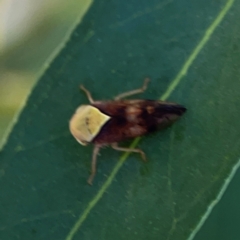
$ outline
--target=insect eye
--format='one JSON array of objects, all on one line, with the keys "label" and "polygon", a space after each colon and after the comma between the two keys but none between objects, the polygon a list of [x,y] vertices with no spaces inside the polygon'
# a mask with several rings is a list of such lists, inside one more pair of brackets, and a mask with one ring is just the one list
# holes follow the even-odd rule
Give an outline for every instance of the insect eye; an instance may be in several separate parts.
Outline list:
[{"label": "insect eye", "polygon": [[84,145],[90,144],[89,143],[89,142],[81,140],[83,141],[80,142]]}]

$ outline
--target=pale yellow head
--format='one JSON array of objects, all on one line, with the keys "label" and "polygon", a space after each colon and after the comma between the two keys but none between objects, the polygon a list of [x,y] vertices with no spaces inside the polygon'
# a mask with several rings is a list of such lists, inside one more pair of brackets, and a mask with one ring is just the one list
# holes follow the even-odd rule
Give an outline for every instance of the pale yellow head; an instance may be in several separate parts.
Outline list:
[{"label": "pale yellow head", "polygon": [[104,114],[97,109],[97,108],[90,105],[81,105],[76,111],[71,120],[70,121],[69,127],[72,134],[79,143],[83,145],[86,145],[92,141],[97,135],[100,131],[103,126],[110,118],[110,117]]}]

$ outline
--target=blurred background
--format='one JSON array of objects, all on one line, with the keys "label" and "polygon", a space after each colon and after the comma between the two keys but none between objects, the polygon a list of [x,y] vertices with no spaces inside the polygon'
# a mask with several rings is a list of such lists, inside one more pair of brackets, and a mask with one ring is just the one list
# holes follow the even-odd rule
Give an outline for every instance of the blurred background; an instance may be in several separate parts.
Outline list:
[{"label": "blurred background", "polygon": [[64,42],[64,38],[68,37],[71,30],[84,14],[91,4],[92,0],[37,0],[0,0],[0,140],[2,139],[8,127],[15,115],[24,103],[30,91],[34,84],[48,64],[61,47],[61,43]]}]

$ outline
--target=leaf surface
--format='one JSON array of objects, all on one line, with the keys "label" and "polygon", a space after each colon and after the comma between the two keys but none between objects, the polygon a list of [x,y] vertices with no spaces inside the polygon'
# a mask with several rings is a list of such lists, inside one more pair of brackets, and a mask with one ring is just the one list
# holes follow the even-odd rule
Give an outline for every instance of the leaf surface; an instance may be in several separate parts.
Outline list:
[{"label": "leaf surface", "polygon": [[[95,1],[83,21],[74,31],[66,46],[46,71],[34,89],[0,156],[0,209],[0,235],[2,240],[29,239],[100,239],[153,239],[181,240],[193,236],[201,219],[218,195],[226,179],[230,177],[238,161],[240,149],[239,133],[240,129],[239,118],[240,87],[239,74],[240,50],[239,31],[240,26],[239,3],[232,1],[210,1],[204,0],[192,2],[186,1],[140,1],[134,0],[122,2],[114,1]],[[150,161],[146,164],[141,162],[139,156],[134,154],[121,156],[119,152],[107,148],[102,150],[98,160],[98,172],[92,187],[86,185],[91,161],[92,147],[81,147],[68,132],[68,122],[77,107],[83,103],[87,103],[86,96],[77,88],[81,83],[92,92],[94,99],[108,99],[122,92],[140,87],[145,76],[151,77],[151,85],[141,97],[151,99],[166,99],[180,103],[187,107],[188,111],[183,118],[170,128],[134,141],[133,145],[137,145],[145,151]]]}]

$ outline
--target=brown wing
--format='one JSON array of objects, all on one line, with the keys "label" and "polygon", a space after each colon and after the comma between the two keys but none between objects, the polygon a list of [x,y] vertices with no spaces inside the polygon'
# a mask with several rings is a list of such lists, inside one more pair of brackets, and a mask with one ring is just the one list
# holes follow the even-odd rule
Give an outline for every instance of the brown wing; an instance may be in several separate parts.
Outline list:
[{"label": "brown wing", "polygon": [[167,127],[168,125],[172,123],[180,117],[186,110],[183,106],[173,103],[164,102],[160,101],[148,100],[123,100],[119,101],[97,102],[92,105],[98,108],[102,112],[107,115],[111,117],[111,118],[102,128],[98,135],[94,138],[92,142],[98,144],[105,144],[122,141],[126,139],[138,137],[150,132]]}]

